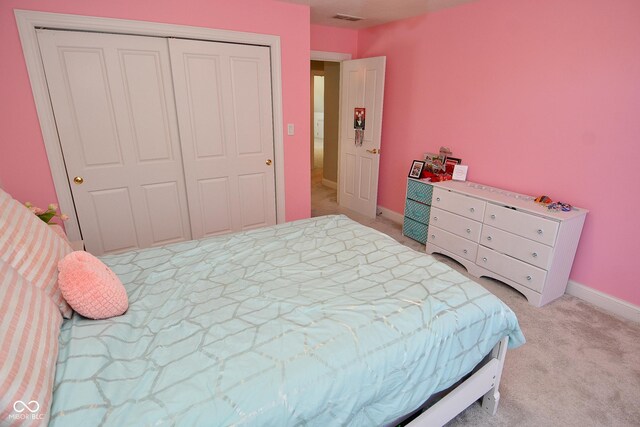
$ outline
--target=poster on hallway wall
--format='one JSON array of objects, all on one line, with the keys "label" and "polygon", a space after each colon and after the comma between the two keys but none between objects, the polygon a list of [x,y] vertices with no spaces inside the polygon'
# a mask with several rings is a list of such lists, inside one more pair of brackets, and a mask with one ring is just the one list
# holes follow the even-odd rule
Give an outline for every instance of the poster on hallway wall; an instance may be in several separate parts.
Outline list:
[{"label": "poster on hallway wall", "polygon": [[364,108],[354,108],[354,129],[359,130],[364,130],[365,128],[365,121],[366,109]]},{"label": "poster on hallway wall", "polygon": [[366,111],[365,108],[354,108],[354,125],[355,133],[354,142],[357,147],[362,146],[364,138],[365,120]]}]

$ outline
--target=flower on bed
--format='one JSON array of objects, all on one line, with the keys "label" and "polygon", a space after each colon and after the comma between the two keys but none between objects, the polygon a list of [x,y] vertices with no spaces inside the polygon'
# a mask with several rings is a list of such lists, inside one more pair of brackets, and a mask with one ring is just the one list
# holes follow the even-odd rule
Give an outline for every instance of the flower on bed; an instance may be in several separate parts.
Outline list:
[{"label": "flower on bed", "polygon": [[55,217],[59,217],[63,221],[70,219],[66,214],[58,213],[58,204],[49,204],[46,210],[32,205],[30,202],[26,202],[25,206],[39,218],[47,224],[51,224],[51,220]]}]

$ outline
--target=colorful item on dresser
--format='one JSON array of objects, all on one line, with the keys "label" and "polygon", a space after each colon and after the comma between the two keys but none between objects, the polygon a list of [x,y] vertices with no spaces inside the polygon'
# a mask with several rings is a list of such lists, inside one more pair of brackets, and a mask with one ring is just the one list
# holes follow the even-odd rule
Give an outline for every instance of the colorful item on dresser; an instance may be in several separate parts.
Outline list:
[{"label": "colorful item on dresser", "polygon": [[570,204],[561,202],[556,202],[548,205],[547,208],[550,210],[568,212],[572,210],[572,206]]},{"label": "colorful item on dresser", "polygon": [[552,201],[548,196],[544,195],[537,197],[535,200],[536,203],[543,204],[548,204],[552,203]]}]

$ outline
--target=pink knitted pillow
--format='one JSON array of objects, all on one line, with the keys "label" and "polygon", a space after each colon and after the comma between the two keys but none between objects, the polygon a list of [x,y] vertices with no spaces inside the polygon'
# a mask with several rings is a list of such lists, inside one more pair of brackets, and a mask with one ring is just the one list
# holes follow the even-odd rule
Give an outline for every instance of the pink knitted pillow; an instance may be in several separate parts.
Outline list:
[{"label": "pink knitted pillow", "polygon": [[84,251],[75,251],[65,256],[58,264],[59,276],[58,275],[59,285],[62,295],[72,308],[83,316],[94,319],[102,319],[121,315],[128,309],[128,298],[124,287],[119,279],[107,266],[94,256]]}]

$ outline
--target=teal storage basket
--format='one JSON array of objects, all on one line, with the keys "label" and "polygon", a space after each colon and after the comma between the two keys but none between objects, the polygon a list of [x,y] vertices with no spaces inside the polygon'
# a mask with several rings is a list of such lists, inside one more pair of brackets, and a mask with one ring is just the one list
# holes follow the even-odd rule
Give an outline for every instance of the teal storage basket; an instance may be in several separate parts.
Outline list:
[{"label": "teal storage basket", "polygon": [[427,225],[413,220],[409,218],[405,217],[403,227],[403,235],[425,244],[427,240],[427,231],[428,227]]},{"label": "teal storage basket", "polygon": [[430,206],[408,199],[406,199],[404,215],[407,217],[422,223],[427,224],[429,223],[430,210]]},{"label": "teal storage basket", "polygon": [[430,205],[431,204],[433,188],[430,184],[422,182],[409,179],[408,182],[407,194],[407,198],[423,203]]}]

